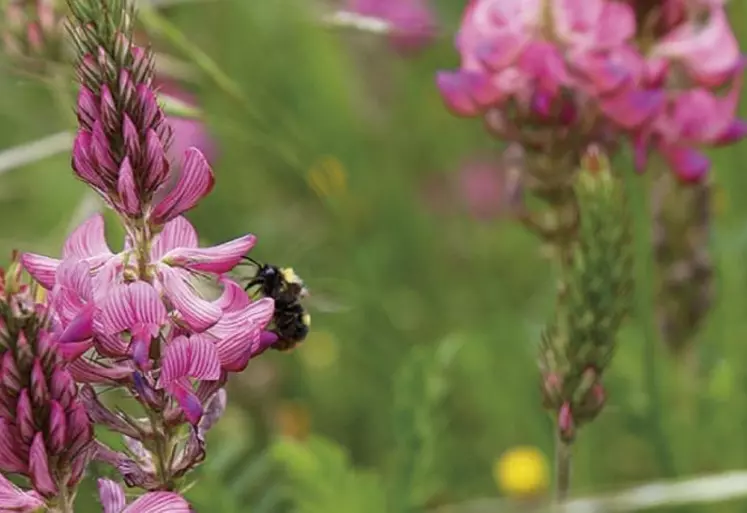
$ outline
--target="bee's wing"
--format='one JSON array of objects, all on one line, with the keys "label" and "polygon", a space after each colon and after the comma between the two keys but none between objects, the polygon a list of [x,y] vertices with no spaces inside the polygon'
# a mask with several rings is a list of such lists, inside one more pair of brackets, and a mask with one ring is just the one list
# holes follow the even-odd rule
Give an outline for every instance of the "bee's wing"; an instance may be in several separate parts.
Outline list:
[{"label": "bee's wing", "polygon": [[327,297],[321,296],[315,293],[310,295],[305,301],[311,309],[324,313],[340,313],[349,312],[353,310],[352,306]]}]

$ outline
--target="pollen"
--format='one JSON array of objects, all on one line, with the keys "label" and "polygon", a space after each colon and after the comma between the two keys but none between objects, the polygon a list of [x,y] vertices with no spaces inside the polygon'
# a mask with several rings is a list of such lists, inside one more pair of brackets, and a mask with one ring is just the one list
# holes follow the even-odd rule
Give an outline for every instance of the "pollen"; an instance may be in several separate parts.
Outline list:
[{"label": "pollen", "polygon": [[302,320],[303,324],[307,326],[308,328],[311,324],[311,318],[310,314],[307,313],[302,316]]},{"label": "pollen", "polygon": [[496,483],[503,493],[511,497],[532,497],[545,493],[549,483],[549,473],[545,456],[537,449],[533,447],[516,447],[506,452],[497,459],[493,468],[493,475]]},{"label": "pollen", "polygon": [[301,283],[302,281],[292,268],[285,268],[281,270],[282,277],[285,281],[289,283]]}]

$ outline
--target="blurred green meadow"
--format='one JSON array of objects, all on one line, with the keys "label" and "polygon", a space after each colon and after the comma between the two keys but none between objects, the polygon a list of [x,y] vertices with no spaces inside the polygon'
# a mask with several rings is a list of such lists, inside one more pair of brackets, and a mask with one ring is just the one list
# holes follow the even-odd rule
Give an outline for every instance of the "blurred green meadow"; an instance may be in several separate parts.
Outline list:
[{"label": "blurred green meadow", "polygon": [[[259,237],[252,257],[293,267],[311,289],[312,335],[292,353],[267,352],[228,384],[229,411],[208,437],[208,456],[188,494],[197,511],[271,513],[283,511],[369,513],[431,509],[476,498],[501,496],[492,472],[496,459],[515,446],[535,446],[552,461],[553,422],[541,406],[536,354],[540,331],[552,307],[555,283],[537,240],[507,215],[486,221],[472,217],[454,193],[458,169],[469,156],[494,154],[503,147],[484,132],[479,121],[454,118],[444,109],[434,83],[434,72],[458,64],[452,40],[465,1],[436,1],[443,36],[422,53],[405,58],[393,53],[383,36],[315,24],[318,11],[306,0],[221,0],[178,4],[161,12],[170,25],[152,19],[143,27],[157,50],[190,64],[192,72],[183,87],[195,95],[217,148],[215,192],[187,215],[208,245],[251,231]],[[658,479],[747,468],[747,201],[747,145],[743,143],[713,153],[717,193],[712,248],[717,267],[717,302],[698,339],[698,376],[684,373],[655,337],[646,177],[629,173],[628,185],[635,193],[636,308],[619,339],[617,355],[605,379],[609,399],[603,415],[579,434],[574,462],[573,495],[592,494]],[[55,255],[79,216],[88,191],[71,173],[69,150],[3,173],[0,177],[0,255],[18,249]],[[75,85],[58,81],[53,94],[48,83],[18,73],[13,62],[0,62],[0,150],[74,128],[71,101]],[[94,465],[76,506],[83,513],[99,511],[94,478],[110,471]],[[731,0],[732,18],[747,46],[747,6],[743,0]],[[747,512],[747,500],[697,507],[705,512]],[[198,48],[219,68],[208,74],[195,65],[206,60],[193,49]],[[445,192],[428,202],[431,184],[442,184]],[[111,244],[119,248],[121,236],[111,226]]]}]

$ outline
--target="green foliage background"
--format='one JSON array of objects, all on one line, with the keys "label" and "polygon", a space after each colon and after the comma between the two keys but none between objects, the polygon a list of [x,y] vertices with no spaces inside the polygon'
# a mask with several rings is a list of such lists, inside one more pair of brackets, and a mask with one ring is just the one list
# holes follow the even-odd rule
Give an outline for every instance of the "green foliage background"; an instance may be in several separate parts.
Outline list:
[{"label": "green foliage background", "polygon": [[[512,222],[480,223],[462,214],[437,215],[423,207],[422,189],[429,180],[454,173],[464,157],[497,148],[478,122],[454,118],[444,110],[434,84],[434,71],[458,64],[452,41],[464,1],[437,1],[444,35],[429,50],[408,60],[395,56],[380,37],[313,25],[308,2],[300,0],[223,0],[172,7],[164,13],[190,43],[204,50],[238,87],[233,95],[204,75],[192,83],[220,152],[215,165],[217,184],[214,193],[189,215],[206,243],[223,241],[249,230],[259,236],[255,257],[295,267],[316,295],[345,306],[337,312],[313,311],[313,334],[297,352],[265,355],[229,384],[230,411],[209,437],[208,457],[188,495],[198,511],[269,513],[279,511],[369,513],[407,510],[498,494],[490,469],[495,459],[510,446],[532,445],[552,454],[552,423],[541,407],[535,358],[540,329],[551,308],[554,284],[535,240]],[[713,248],[718,266],[718,302],[698,341],[701,361],[699,376],[686,382],[653,335],[645,177],[630,176],[629,185],[635,192],[638,291],[635,313],[623,333],[607,383],[608,409],[579,439],[574,467],[574,491],[581,494],[659,478],[747,467],[747,343],[747,277],[745,273],[747,210],[740,191],[747,191],[745,143],[715,152],[714,180],[728,201],[714,228]],[[73,178],[66,153],[0,176],[0,254],[15,248],[57,254],[86,188]],[[8,62],[0,66],[0,147],[11,147],[70,127],[69,109],[61,111],[44,83],[15,74]],[[308,185],[307,172],[326,155],[338,158],[347,174],[347,199],[318,197]],[[747,45],[747,7],[744,0],[731,1],[732,16]],[[167,33],[151,34],[157,48],[189,61],[193,56],[174,47]],[[82,490],[77,508],[83,513],[98,511],[91,479]],[[705,507],[718,512],[746,511],[746,502]],[[300,432],[303,442],[277,437]]]}]

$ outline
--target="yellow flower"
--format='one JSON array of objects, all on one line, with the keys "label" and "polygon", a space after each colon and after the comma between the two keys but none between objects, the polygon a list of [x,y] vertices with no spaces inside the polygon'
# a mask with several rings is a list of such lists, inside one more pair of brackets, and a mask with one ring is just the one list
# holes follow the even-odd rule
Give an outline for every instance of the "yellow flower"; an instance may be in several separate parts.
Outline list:
[{"label": "yellow flower", "polygon": [[547,464],[544,454],[534,447],[517,447],[507,451],[496,460],[493,469],[494,480],[503,493],[512,497],[531,497],[544,494],[547,490],[549,483],[549,473]]}]

